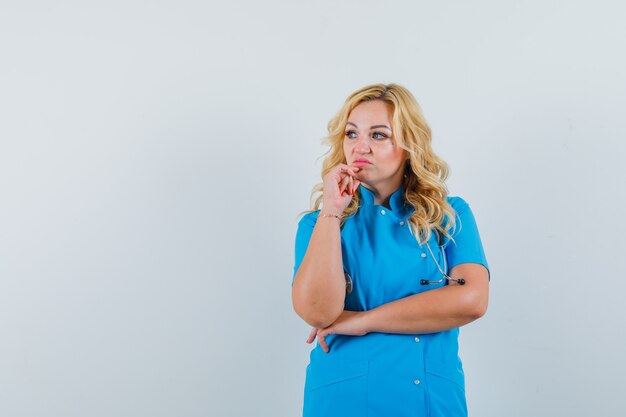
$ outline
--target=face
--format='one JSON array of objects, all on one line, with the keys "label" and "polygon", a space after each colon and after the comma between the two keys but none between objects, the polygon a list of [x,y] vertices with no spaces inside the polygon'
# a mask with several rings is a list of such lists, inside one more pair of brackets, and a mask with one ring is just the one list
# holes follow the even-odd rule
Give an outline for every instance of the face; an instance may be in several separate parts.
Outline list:
[{"label": "face", "polygon": [[343,148],[346,159],[348,165],[355,165],[361,168],[357,176],[363,183],[375,188],[389,188],[394,190],[401,185],[404,173],[404,165],[408,155],[406,151],[397,145],[392,130],[392,105],[381,100],[373,100],[364,102],[355,107],[350,114],[345,129],[345,133],[343,141]]}]

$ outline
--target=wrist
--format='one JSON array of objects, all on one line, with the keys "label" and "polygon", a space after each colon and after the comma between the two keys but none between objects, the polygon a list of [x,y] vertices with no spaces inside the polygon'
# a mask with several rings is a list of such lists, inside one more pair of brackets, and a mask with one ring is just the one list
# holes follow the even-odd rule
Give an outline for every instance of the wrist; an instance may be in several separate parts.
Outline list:
[{"label": "wrist", "polygon": [[363,331],[367,334],[372,332],[373,331],[372,322],[372,315],[371,311],[373,310],[369,310],[367,311],[363,311],[361,314],[362,323],[362,327]]},{"label": "wrist", "polygon": [[332,209],[322,209],[319,214],[318,217],[323,217],[336,218],[340,219],[343,218],[343,214],[340,210]]}]

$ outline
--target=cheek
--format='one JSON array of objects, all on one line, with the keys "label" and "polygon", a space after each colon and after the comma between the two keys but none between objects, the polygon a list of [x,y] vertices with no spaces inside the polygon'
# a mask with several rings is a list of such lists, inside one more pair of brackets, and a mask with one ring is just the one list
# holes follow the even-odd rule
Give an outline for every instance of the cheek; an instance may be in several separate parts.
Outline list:
[{"label": "cheek", "polygon": [[342,147],[343,146],[344,155],[348,156],[347,155],[350,153],[351,146],[350,148],[349,142],[348,142],[345,140],[344,139]]},{"label": "cheek", "polygon": [[389,166],[395,168],[400,165],[404,163],[404,153],[402,149],[390,148],[385,154],[385,160]]},{"label": "cheek", "polygon": [[402,150],[397,148],[398,147],[391,146],[387,146],[382,149],[379,150],[379,154],[380,156],[385,158],[385,160],[391,162],[402,158]]}]

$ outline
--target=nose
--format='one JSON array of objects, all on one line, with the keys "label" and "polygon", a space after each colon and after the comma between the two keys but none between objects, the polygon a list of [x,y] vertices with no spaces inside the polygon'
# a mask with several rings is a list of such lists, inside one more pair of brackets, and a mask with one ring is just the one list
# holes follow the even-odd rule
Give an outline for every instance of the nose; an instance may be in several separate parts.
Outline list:
[{"label": "nose", "polygon": [[354,145],[354,152],[360,154],[362,154],[369,153],[370,149],[370,145],[368,136],[362,135],[356,139],[356,143]]}]

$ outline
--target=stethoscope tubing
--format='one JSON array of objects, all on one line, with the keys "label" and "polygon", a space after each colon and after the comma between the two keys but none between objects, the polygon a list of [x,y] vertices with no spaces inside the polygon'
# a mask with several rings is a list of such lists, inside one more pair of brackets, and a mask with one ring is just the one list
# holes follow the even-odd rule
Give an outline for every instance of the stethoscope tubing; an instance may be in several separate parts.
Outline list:
[{"label": "stethoscope tubing", "polygon": [[420,285],[438,284],[445,281],[446,283],[450,280],[457,282],[460,285],[464,285],[466,281],[462,278],[458,278],[458,279],[450,277],[447,273],[448,268],[447,263],[447,259],[443,245],[439,245],[440,250],[442,254],[444,267],[443,270],[436,258],[428,242],[426,244],[431,256],[437,267],[439,271],[442,275],[441,279],[434,281],[422,279],[420,281]]},{"label": "stethoscope tubing", "polygon": [[[421,285],[439,284],[445,281],[447,285],[449,280],[455,281],[460,285],[464,285],[466,281],[462,278],[454,278],[450,277],[447,273],[447,259],[443,245],[439,245],[440,250],[442,254],[443,260],[443,269],[437,260],[428,242],[425,243],[431,256],[440,273],[442,274],[441,279],[435,281],[433,280],[429,280],[421,279],[420,282]],[[344,275],[346,284],[346,294],[351,294],[353,287],[353,282],[351,277],[348,272],[344,271]]]}]

